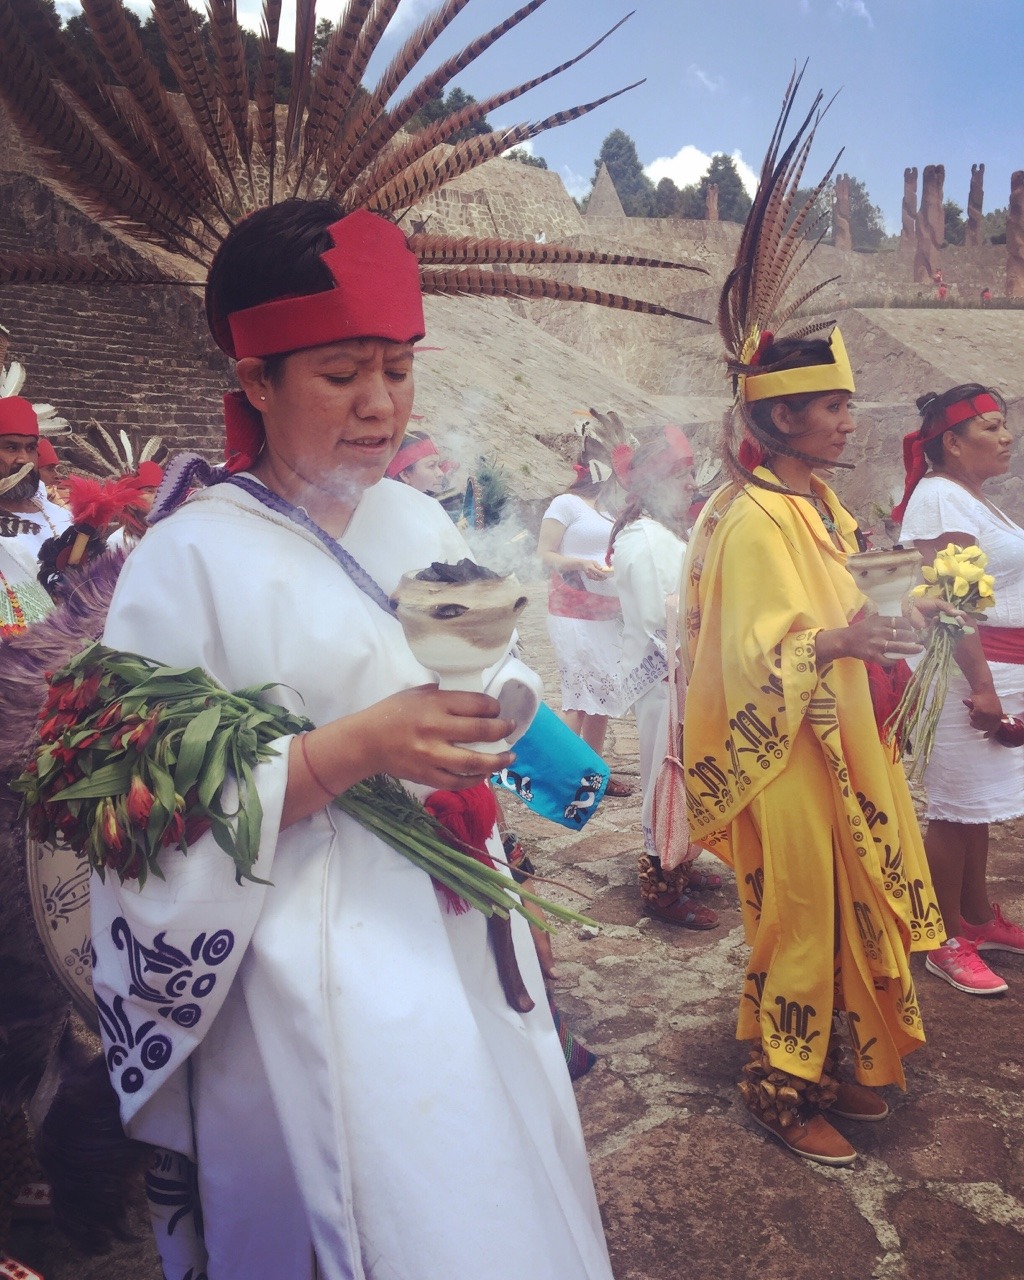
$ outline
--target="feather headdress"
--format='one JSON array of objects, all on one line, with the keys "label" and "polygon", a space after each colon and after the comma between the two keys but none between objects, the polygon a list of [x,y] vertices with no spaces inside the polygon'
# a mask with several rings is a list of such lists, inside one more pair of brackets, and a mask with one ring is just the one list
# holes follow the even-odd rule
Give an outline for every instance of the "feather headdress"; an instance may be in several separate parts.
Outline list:
[{"label": "feather headdress", "polygon": [[[476,102],[409,137],[402,128],[480,54],[537,10],[546,0],[530,0],[412,85],[413,69],[470,0],[446,0],[405,40],[374,85],[363,85],[367,68],[401,0],[349,0],[318,60],[314,58],[315,0],[297,0],[295,52],[287,108],[275,106],[280,73],[277,44],[282,0],[264,0],[258,65],[250,88],[235,0],[208,0],[209,41],[186,0],[154,0],[153,11],[181,97],[167,94],[120,0],[82,0],[87,23],[109,71],[102,73],[75,49],[46,0],[0,0],[0,94],[18,127],[44,150],[61,182],[95,215],[137,240],[159,246],[185,261],[206,267],[230,228],[254,210],[288,197],[333,198],[346,213],[363,209],[399,220],[413,207],[457,176],[619,95],[624,89],[543,119],[456,140],[466,128],[575,64],[601,44],[621,22],[574,57],[526,82]],[[408,243],[420,259],[424,293],[555,298],[697,320],[659,305],[552,278],[543,270],[563,263],[703,269],[678,263],[524,242],[414,234]],[[62,254],[0,253],[0,282],[102,283],[167,281],[167,272]],[[487,270],[495,263],[531,267],[529,273]]]},{"label": "feather headdress", "polygon": [[117,479],[136,474],[143,463],[151,462],[162,463],[168,452],[160,437],[152,436],[143,440],[139,432],[119,429],[116,436],[95,420],[91,420],[82,431],[78,431],[65,439],[62,449],[67,460],[80,471],[102,480]]},{"label": "feather headdress", "polygon": [[[792,75],[761,170],[757,191],[743,229],[735,263],[723,286],[718,307],[718,326],[724,342],[727,370],[733,380],[734,402],[725,416],[723,449],[727,465],[737,479],[784,490],[752,475],[751,463],[763,446],[774,452],[808,458],[778,437],[765,434],[748,410],[749,402],[769,396],[836,387],[836,369],[826,375],[823,386],[812,386],[813,378],[791,378],[792,386],[785,387],[778,367],[762,359],[771,342],[781,337],[806,339],[816,334],[833,335],[833,360],[845,373],[850,369],[834,319],[809,320],[783,336],[782,331],[813,296],[839,277],[830,277],[794,291],[793,287],[825,232],[808,241],[808,231],[813,229],[816,203],[834,172],[839,156],[808,195],[799,190],[815,133],[825,110],[822,92],[817,93],[806,116],[785,146],[784,140],[794,102],[804,71]],[[755,391],[754,383],[763,376],[767,385]],[[768,386],[767,375],[775,375],[779,385]],[[791,372],[809,375],[810,368]],[[740,442],[756,446],[748,452]],[[829,465],[850,465],[830,460]],[[832,366],[820,366],[819,374]]]}]

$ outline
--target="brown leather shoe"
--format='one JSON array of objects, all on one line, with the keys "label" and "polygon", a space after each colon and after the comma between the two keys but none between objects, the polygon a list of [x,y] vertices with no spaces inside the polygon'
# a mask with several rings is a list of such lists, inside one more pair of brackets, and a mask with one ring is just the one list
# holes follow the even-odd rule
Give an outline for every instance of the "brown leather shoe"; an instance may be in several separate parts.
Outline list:
[{"label": "brown leather shoe", "polygon": [[784,1127],[776,1121],[770,1120],[751,1110],[750,1115],[756,1122],[775,1136],[796,1155],[815,1162],[831,1166],[849,1166],[857,1159],[857,1152],[835,1128],[819,1113],[813,1114],[806,1123],[796,1122]]},{"label": "brown leather shoe", "polygon": [[884,1120],[889,1114],[889,1106],[873,1089],[855,1082],[841,1081],[838,1085],[836,1100],[830,1109],[830,1113],[845,1119],[874,1122]]}]

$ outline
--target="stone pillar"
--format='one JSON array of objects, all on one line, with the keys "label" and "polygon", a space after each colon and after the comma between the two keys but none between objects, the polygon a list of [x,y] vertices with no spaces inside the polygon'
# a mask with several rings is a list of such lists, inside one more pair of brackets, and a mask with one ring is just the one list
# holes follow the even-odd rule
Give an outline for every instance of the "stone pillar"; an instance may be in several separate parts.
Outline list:
[{"label": "stone pillar", "polygon": [[944,165],[928,165],[923,169],[921,189],[921,202],[916,219],[916,243],[914,267],[914,279],[916,283],[930,283],[941,268],[941,247],[944,241],[944,220],[943,201]]},{"label": "stone pillar", "polygon": [[912,247],[916,240],[917,195],[918,171],[916,167],[909,167],[904,169],[904,189],[902,209],[901,247],[904,245]]},{"label": "stone pillar", "polygon": [[1011,176],[1010,196],[1006,227],[1007,268],[1006,273],[1006,296],[1012,298],[1024,298],[1024,170],[1017,170]]},{"label": "stone pillar", "polygon": [[848,174],[838,174],[835,179],[834,186],[833,215],[833,243],[835,248],[848,251],[852,250],[852,239],[850,225],[850,179]]},{"label": "stone pillar", "polygon": [[717,183],[709,183],[706,190],[705,209],[705,220],[715,222],[719,221],[719,214],[718,203],[719,189]]},{"label": "stone pillar", "polygon": [[973,248],[978,247],[982,241],[981,224],[984,194],[983,188],[985,164],[972,164],[970,187],[967,204],[967,224],[965,232],[965,246]]}]

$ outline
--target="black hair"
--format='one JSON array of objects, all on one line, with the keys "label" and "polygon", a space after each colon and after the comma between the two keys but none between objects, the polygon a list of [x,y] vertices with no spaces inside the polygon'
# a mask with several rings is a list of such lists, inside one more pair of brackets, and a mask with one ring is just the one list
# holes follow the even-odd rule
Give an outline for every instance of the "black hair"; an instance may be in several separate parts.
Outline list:
[{"label": "black hair", "polygon": [[[928,435],[933,429],[949,407],[961,401],[972,400],[977,396],[986,394],[992,397],[1005,415],[1006,408],[1005,401],[999,392],[981,384],[972,383],[958,385],[941,394],[929,392],[916,399],[916,406],[922,418],[921,435]],[[944,430],[940,432],[923,445],[923,451],[930,465],[934,468],[941,467],[945,461]],[[969,418],[948,428],[959,437],[965,432],[973,418]]]},{"label": "black hair", "polygon": [[[340,207],[334,201],[289,199],[255,212],[233,227],[218,249],[210,266],[205,293],[206,318],[216,343],[227,351],[231,345],[227,317],[232,313],[281,298],[302,296],[330,290],[335,282],[320,256],[334,246],[327,229],[344,215]],[[265,358],[266,373],[273,382],[279,374],[283,355]]]}]

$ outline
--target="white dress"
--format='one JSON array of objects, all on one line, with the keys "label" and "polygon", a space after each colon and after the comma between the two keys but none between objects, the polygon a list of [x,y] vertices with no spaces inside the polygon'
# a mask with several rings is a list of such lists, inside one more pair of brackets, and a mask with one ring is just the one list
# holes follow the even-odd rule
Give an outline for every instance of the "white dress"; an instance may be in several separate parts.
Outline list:
[{"label": "white dress", "polygon": [[[625,709],[622,697],[620,671],[622,624],[620,617],[603,620],[559,616],[548,612],[547,627],[559,669],[563,709],[613,717],[622,715]],[[563,555],[604,563],[613,522],[575,494],[559,494],[548,506],[543,518],[553,520],[565,527],[558,550]],[[617,589],[613,575],[603,582],[581,578],[581,585],[590,593],[600,596],[616,596]]]},{"label": "white dress", "polygon": [[[109,1067],[128,1133],[168,1151],[149,1179],[150,1199],[162,1203],[168,1226],[160,1245],[168,1280],[195,1280],[201,1269],[185,1249],[192,1226],[179,1153],[197,1161],[210,1280],[470,1280],[610,1280],[611,1273],[574,1098],[528,931],[515,920],[518,960],[537,1007],[521,1016],[504,1001],[480,913],[453,914],[442,904],[429,878],[345,815],[328,807],[280,832],[289,740],[281,740],[282,755],[258,767],[256,781],[264,813],[257,874],[271,884],[234,883],[232,864],[208,836],[164,860],[166,878],[137,887],[92,879],[94,979]],[[431,678],[411,655],[396,619],[363,594],[315,538],[236,488],[221,486],[200,493],[151,531],[127,560],[112,603],[105,641],[173,665],[200,665],[229,690],[272,682],[270,698],[322,724]],[[386,592],[431,560],[462,558],[466,545],[435,500],[387,479],[365,493],[341,542]]]},{"label": "white dress", "polygon": [[624,703],[632,706],[638,727],[641,787],[643,792],[642,817],[645,851],[650,856],[656,856],[651,827],[654,780],[668,744],[668,669],[666,651],[666,598],[678,594],[686,544],[660,522],[643,516],[624,527],[616,537],[613,562],[624,624],[621,663]]},{"label": "white dress", "polygon": [[[969,684],[957,669],[953,674],[938,725],[935,744],[925,776],[928,795],[926,817],[977,825],[1006,820],[1024,815],[1024,751],[1004,747],[971,728],[963,700],[970,696]],[[940,476],[928,476],[919,483],[909,502],[900,533],[904,543],[933,539],[950,532],[968,533],[989,556],[988,571],[995,577],[995,607],[987,612],[987,622],[996,627],[1024,627],[1024,530],[977,498],[955,482]],[[1005,715],[1024,715],[1024,665],[992,662],[989,669]]]}]

